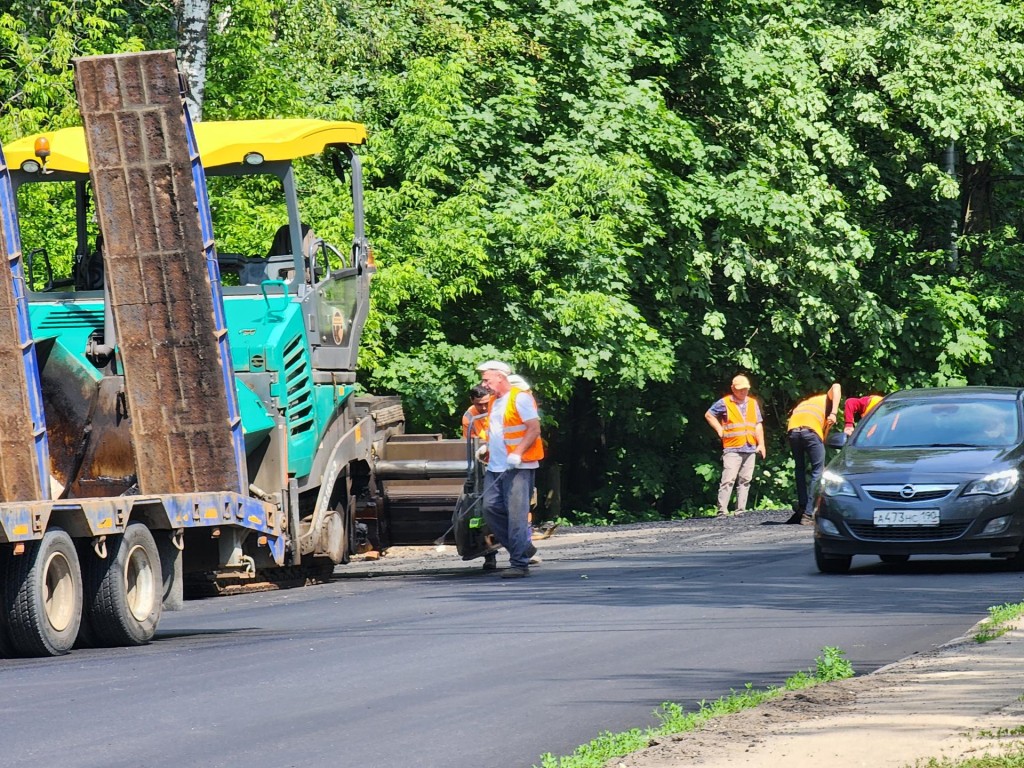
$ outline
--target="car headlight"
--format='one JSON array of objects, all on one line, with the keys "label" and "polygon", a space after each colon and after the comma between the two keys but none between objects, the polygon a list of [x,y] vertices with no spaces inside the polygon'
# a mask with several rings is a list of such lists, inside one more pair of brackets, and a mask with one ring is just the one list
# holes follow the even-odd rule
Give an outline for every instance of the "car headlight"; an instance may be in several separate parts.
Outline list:
[{"label": "car headlight", "polygon": [[822,475],[820,481],[820,487],[823,494],[829,496],[857,496],[851,483],[842,476],[829,470],[825,470]]},{"label": "car headlight", "polygon": [[1019,473],[1017,469],[1009,469],[993,473],[970,484],[964,495],[984,494],[991,495],[999,495],[1007,493],[1015,489],[1019,481]]}]

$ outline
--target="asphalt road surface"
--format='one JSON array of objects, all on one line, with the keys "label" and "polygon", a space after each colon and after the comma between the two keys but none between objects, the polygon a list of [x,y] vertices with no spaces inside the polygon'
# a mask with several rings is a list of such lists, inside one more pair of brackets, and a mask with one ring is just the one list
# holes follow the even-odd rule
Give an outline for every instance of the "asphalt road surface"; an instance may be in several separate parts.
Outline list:
[{"label": "asphalt road surface", "polygon": [[165,614],[155,642],[143,648],[78,651],[59,659],[0,660],[0,766],[270,768],[313,766],[515,768],[539,764],[542,753],[566,754],[599,733],[655,724],[653,712],[665,700],[691,707],[752,683],[756,688],[777,685],[798,670],[811,668],[824,646],[838,646],[862,673],[961,635],[997,604],[1020,601],[1024,577],[987,558],[912,561],[905,566],[885,566],[869,558],[855,558],[851,575],[825,577],[814,570],[810,528],[777,524],[789,513],[753,513],[736,520],[712,520],[603,531],[561,531],[540,546],[545,560],[528,579],[504,581],[448,553],[397,551],[380,562],[340,566],[333,582],[303,589],[188,602],[184,611]]}]

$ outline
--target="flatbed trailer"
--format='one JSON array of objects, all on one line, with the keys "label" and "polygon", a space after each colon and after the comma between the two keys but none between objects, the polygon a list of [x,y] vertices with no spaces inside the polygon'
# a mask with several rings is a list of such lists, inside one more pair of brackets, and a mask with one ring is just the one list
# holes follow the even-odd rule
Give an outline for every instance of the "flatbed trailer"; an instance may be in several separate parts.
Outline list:
[{"label": "flatbed trailer", "polygon": [[[443,531],[447,510],[425,526],[414,510],[390,519],[388,484],[415,476],[465,478],[469,462],[451,459],[455,442],[424,437],[422,450],[392,459],[388,446],[406,427],[401,405],[392,398],[356,397],[355,367],[374,268],[363,223],[361,166],[354,148],[365,141],[365,128],[355,123],[296,120],[190,124],[173,52],[163,51],[76,59],[76,84],[84,125],[11,142],[0,169],[1,247],[9,270],[0,281],[0,331],[13,342],[0,350],[0,369],[11,384],[0,395],[0,655],[59,655],[78,645],[136,645],[152,639],[162,610],[180,609],[187,585],[214,593],[323,579],[354,552],[360,532],[379,549],[415,530],[413,540]],[[209,173],[224,180],[259,173],[280,191],[285,222],[269,253],[217,253],[209,197]],[[324,153],[349,191],[352,244],[346,251],[312,236],[301,217],[294,161]],[[17,195],[32,186],[59,183],[73,188],[74,255],[63,275],[45,246],[22,255]]]}]

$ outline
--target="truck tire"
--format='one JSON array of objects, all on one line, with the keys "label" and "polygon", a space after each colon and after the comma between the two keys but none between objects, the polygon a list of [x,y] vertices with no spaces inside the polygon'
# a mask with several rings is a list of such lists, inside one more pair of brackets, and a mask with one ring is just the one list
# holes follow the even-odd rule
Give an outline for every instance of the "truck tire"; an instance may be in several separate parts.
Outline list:
[{"label": "truck tire", "polygon": [[27,543],[23,555],[9,555],[5,569],[6,581],[3,597],[3,610],[11,647],[15,653],[25,656],[54,656],[66,654],[74,646],[82,618],[83,594],[82,576],[78,556],[73,540],[63,529],[53,526],[46,531],[40,541]]},{"label": "truck tire", "polygon": [[157,546],[152,534],[143,523],[130,522],[123,535],[110,539],[111,555],[104,559],[93,557],[86,560],[85,574],[86,590],[86,618],[89,628],[89,644],[108,647],[144,645],[154,636],[162,611],[162,573]]}]

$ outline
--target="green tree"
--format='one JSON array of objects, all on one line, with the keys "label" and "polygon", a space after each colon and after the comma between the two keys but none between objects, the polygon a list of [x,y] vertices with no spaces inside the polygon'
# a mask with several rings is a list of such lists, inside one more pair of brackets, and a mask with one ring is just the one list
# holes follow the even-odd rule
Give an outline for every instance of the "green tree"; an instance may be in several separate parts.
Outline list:
[{"label": "green tree", "polygon": [[[587,520],[668,515],[710,505],[719,448],[700,416],[736,371],[750,373],[767,415],[770,452],[761,500],[783,504],[789,491],[783,434],[787,411],[797,398],[838,378],[850,394],[916,385],[1019,383],[1024,372],[1013,341],[1022,332],[1020,167],[1024,84],[1024,9],[1010,0],[732,1],[667,3],[656,0],[458,0],[454,2],[339,0],[213,0],[205,110],[209,118],[310,116],[366,122],[367,208],[379,267],[361,362],[366,389],[402,395],[415,427],[454,433],[477,361],[504,356],[537,385],[552,460],[563,464],[568,506]],[[32,6],[20,2],[0,18],[0,44],[13,53],[0,61],[0,84],[11,96],[0,109],[0,138],[77,122],[67,65],[75,54],[174,45],[170,9],[106,0]],[[264,240],[269,223],[247,216],[248,200],[236,198],[232,238]],[[300,171],[303,185],[326,201],[335,193],[328,170],[311,163]],[[345,216],[324,225],[345,232]]]}]

